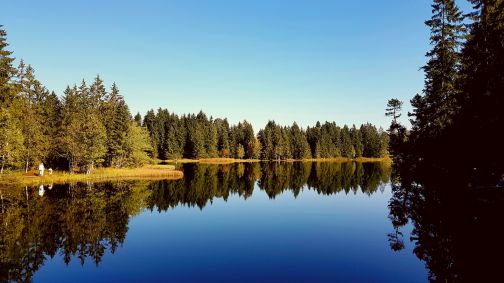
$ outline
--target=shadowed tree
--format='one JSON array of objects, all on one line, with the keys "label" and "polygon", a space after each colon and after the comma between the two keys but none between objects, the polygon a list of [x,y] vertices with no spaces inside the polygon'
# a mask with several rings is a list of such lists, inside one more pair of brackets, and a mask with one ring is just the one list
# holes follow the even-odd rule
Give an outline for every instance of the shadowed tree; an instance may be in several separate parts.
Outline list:
[{"label": "shadowed tree", "polygon": [[393,123],[396,124],[397,124],[397,119],[403,115],[399,112],[401,112],[403,102],[399,100],[394,98],[395,99],[391,99],[388,101],[385,115],[388,117],[392,117]]}]

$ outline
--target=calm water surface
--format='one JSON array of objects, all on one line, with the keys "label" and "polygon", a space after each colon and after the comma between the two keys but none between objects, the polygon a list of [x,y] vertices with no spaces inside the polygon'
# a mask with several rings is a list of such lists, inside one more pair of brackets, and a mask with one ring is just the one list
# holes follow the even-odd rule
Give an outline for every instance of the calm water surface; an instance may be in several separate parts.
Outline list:
[{"label": "calm water surface", "polygon": [[[2,200],[0,242],[0,280],[31,280],[35,282],[156,282],[160,281],[177,282],[425,282],[428,277],[424,264],[413,253],[414,245],[409,241],[403,241],[404,247],[395,253],[397,242],[391,240],[397,237],[389,216],[388,205],[392,195],[390,185],[390,167],[377,163],[360,164],[356,163],[265,163],[259,164],[209,165],[187,165],[183,167],[185,178],[177,181],[153,181],[60,185],[29,188],[2,189]],[[409,239],[410,224],[402,229],[402,238]]]}]

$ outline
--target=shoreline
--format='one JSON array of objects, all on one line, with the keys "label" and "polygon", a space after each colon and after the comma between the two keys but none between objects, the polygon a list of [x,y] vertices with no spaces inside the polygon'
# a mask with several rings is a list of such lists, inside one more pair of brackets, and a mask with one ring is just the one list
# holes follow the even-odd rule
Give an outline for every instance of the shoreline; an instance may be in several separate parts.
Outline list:
[{"label": "shoreline", "polygon": [[27,186],[43,184],[56,184],[93,181],[98,182],[103,182],[111,180],[133,180],[152,179],[161,180],[165,179],[170,180],[175,180],[183,178],[183,172],[179,170],[175,170],[175,166],[171,165],[152,165],[136,168],[98,168],[88,175],[81,173],[75,173],[71,174],[64,171],[54,171],[52,175],[45,174],[44,176],[38,176],[38,171],[32,170],[27,173],[21,172],[5,173],[0,176],[0,186]]},{"label": "shoreline", "polygon": [[191,159],[181,159],[175,160],[171,159],[167,160],[160,160],[160,162],[167,164],[183,164],[188,163],[211,164],[222,164],[245,163],[270,162],[342,162],[340,163],[349,162],[358,162],[362,163],[375,162],[392,162],[392,158],[388,157],[372,158],[366,157],[350,158],[340,157],[332,158],[298,159],[271,160],[251,159],[245,159],[223,158],[213,158]]},{"label": "shoreline", "polygon": [[295,160],[297,159],[277,160],[244,159],[222,158],[185,159],[175,160],[158,160],[162,164],[154,165],[149,165],[137,168],[98,168],[88,175],[81,173],[75,173],[71,174],[65,171],[54,171],[52,175],[47,174],[42,177],[38,176],[38,171],[32,170],[27,173],[20,171],[0,175],[0,186],[29,186],[43,184],[57,184],[77,182],[86,182],[90,181],[99,182],[103,182],[113,180],[142,180],[146,179],[153,180],[177,180],[183,178],[183,171],[175,169],[175,165],[179,164],[194,163],[213,165],[222,165],[240,163],[279,162],[279,163],[296,162],[334,162],[338,163],[353,162],[367,163],[370,162],[381,162],[392,163],[391,157],[375,158],[366,158],[360,157],[355,159],[339,157],[340,158],[326,158]]}]

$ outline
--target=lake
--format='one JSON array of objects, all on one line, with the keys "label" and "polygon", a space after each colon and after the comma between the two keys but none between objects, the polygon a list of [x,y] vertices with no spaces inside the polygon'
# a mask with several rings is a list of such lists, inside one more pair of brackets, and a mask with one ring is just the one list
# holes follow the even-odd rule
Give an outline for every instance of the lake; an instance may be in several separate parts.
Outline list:
[{"label": "lake", "polygon": [[413,252],[414,242],[409,241],[412,225],[406,221],[401,230],[396,229],[391,220],[389,204],[393,195],[390,183],[391,165],[379,163],[298,163],[261,163],[218,165],[185,164],[181,166],[185,178],[175,181],[122,181],[57,185],[46,184],[36,187],[2,189],[0,244],[0,281],[67,282],[285,282],[427,282],[428,270]]}]

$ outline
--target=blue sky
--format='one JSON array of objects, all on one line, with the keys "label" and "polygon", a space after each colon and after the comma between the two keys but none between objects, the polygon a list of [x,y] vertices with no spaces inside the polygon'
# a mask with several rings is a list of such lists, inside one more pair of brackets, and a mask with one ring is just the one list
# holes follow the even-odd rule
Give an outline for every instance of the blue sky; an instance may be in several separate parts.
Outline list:
[{"label": "blue sky", "polygon": [[[148,109],[162,107],[179,114],[202,110],[215,117],[226,117],[233,123],[246,119],[252,123],[256,131],[271,119],[281,124],[290,124],[294,121],[305,127],[318,121],[335,121],[339,124],[358,124],[370,122],[386,128],[390,120],[383,115],[387,99],[395,97],[405,101],[405,112],[410,111],[409,99],[423,88],[423,73],[419,69],[425,62],[424,54],[429,48],[429,31],[423,23],[431,14],[430,0],[373,0],[351,1],[327,0],[251,0],[105,1],[89,1],[47,0],[43,1],[9,1],[2,4],[2,16],[0,22],[8,32],[8,41],[17,59],[22,58],[35,68],[37,77],[50,89],[61,95],[66,85],[80,82],[83,78],[90,82],[98,73],[109,86],[115,80],[133,113],[140,111],[143,115]],[[467,8],[466,1],[458,1],[463,8]]]}]

